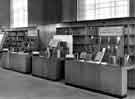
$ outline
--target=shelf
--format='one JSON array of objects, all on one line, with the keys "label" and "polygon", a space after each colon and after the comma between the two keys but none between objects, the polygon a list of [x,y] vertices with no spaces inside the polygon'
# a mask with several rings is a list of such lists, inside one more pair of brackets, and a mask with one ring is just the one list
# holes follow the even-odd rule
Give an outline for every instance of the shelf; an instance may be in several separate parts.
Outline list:
[{"label": "shelf", "polygon": [[129,44],[131,45],[124,45],[125,47],[129,47],[127,46],[131,47],[135,46],[135,44],[133,45]]},{"label": "shelf", "polygon": [[134,39],[135,35],[135,34],[128,34],[130,35],[126,34],[123,36],[127,37],[130,36],[128,37],[133,37]]},{"label": "shelf", "polygon": [[73,43],[73,45],[91,45],[93,44],[87,43]]},{"label": "shelf", "polygon": [[[5,31],[7,34],[7,38],[6,36],[7,41],[5,42],[4,46],[10,48],[18,49],[18,51],[24,49],[26,49],[26,46],[24,46],[24,43],[36,42],[35,41],[37,42],[38,36],[36,37],[32,37],[27,35],[28,33],[28,29],[23,30],[25,29],[22,30],[20,29],[21,30],[15,29],[12,30],[12,29],[9,31]],[[32,48],[31,44],[30,47],[31,48]]]},{"label": "shelf", "polygon": [[83,34],[78,34],[80,35],[74,34],[73,35],[74,37],[83,36],[81,37],[85,36],[84,37],[89,35]]},{"label": "shelf", "polygon": [[83,36],[87,36],[85,37],[89,36],[93,36],[96,37],[94,36],[98,37],[98,35],[94,35],[82,34],[73,34],[74,37]]}]

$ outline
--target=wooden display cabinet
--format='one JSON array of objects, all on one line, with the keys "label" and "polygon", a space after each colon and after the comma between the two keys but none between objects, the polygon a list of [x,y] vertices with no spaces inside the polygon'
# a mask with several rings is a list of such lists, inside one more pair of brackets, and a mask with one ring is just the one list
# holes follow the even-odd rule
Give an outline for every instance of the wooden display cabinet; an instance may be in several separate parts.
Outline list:
[{"label": "wooden display cabinet", "polygon": [[125,97],[127,94],[127,89],[128,87],[133,88],[135,88],[135,58],[135,43],[134,39],[135,35],[135,24],[132,22],[135,22],[135,19],[131,18],[124,18],[122,19],[98,20],[94,21],[78,22],[69,22],[67,26],[65,25],[62,27],[57,28],[57,33],[55,34],[67,34],[72,34],[73,36],[73,48],[74,54],[79,54],[83,52],[94,55],[93,56],[93,57],[104,48],[106,49],[103,58],[101,62],[97,62],[93,60],[96,58],[88,59],[90,60],[83,59],[83,61],[79,60],[66,60],[65,71],[65,83],[89,89],[95,90],[101,92],[108,93],[114,96],[119,97]]},{"label": "wooden display cabinet", "polygon": [[[115,60],[116,62],[115,64],[117,64],[120,66],[122,66],[127,65],[125,61],[124,60],[126,57],[126,55],[130,57],[130,56],[134,55],[135,51],[134,50],[135,46],[135,42],[134,40],[135,34],[129,32],[133,32],[133,26],[131,25],[129,26],[128,24],[115,26],[116,25],[110,26],[98,26],[80,25],[71,25],[70,27],[69,23],[66,28],[65,26],[63,27],[57,28],[57,35],[73,35],[73,53],[76,54],[76,52],[79,56],[81,53],[82,52],[86,52],[89,54],[93,54],[93,57],[95,57],[95,54],[100,51],[104,48],[106,49],[104,60],[104,62],[109,62],[110,64],[114,64],[113,61]],[[112,58],[113,56],[113,60]],[[115,55],[115,58],[114,57]]]},{"label": "wooden display cabinet", "polygon": [[48,79],[53,80],[60,80],[64,78],[64,60],[56,58],[56,57],[51,58],[47,58],[44,56],[39,56],[39,55],[37,56],[33,55],[32,58],[32,75]]},{"label": "wooden display cabinet", "polygon": [[2,63],[6,66],[3,66],[4,68],[14,70],[20,72],[27,73],[31,73],[31,67],[32,69],[31,62],[31,52],[34,51],[38,51],[39,49],[39,31],[35,28],[37,27],[29,27],[25,28],[18,28],[6,29],[2,31],[5,32],[6,35],[5,40],[3,47],[4,48],[5,48],[9,49],[9,53],[7,54],[3,54],[3,55],[2,61],[4,62],[4,57],[7,61],[8,58],[8,63],[9,65]]}]

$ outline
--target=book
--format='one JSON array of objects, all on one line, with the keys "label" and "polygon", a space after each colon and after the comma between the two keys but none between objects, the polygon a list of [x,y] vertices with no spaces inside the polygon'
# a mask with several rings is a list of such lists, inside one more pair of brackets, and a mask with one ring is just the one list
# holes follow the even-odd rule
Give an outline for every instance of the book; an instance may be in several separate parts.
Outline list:
[{"label": "book", "polygon": [[100,63],[101,63],[105,53],[106,49],[107,48],[103,48],[102,51],[97,52],[96,56],[94,60],[99,62]]}]

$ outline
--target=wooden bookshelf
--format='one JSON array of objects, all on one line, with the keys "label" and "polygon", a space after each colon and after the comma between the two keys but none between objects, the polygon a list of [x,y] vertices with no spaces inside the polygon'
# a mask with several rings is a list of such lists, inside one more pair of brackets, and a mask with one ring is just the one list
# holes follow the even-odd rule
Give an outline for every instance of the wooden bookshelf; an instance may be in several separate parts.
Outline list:
[{"label": "wooden bookshelf", "polygon": [[[39,48],[38,44],[39,45],[38,30],[34,28],[35,29],[27,29],[29,28],[23,29],[25,28],[21,29],[22,28],[18,29],[18,28],[16,29],[8,29],[4,30],[4,31],[6,35],[5,43],[4,44],[3,48],[9,48],[7,49],[11,50],[15,52],[24,51],[34,50],[38,50]],[[32,32],[30,33],[32,34],[31,36],[29,31],[32,31],[36,33],[38,33],[34,36],[32,33]]]}]

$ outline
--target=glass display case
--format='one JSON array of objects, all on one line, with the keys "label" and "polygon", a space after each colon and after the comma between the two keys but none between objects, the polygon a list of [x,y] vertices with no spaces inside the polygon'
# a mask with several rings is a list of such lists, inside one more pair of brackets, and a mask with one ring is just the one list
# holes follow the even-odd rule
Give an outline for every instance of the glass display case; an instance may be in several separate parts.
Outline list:
[{"label": "glass display case", "polygon": [[38,36],[39,31],[35,28],[37,27],[29,27],[25,28],[16,28],[4,29],[3,31],[5,34],[6,35],[4,43],[3,48],[6,48],[10,51],[6,54],[3,53],[3,60],[7,60],[8,65],[3,63],[3,68],[8,69],[14,70],[20,72],[27,73],[31,73],[31,52],[34,51],[38,51],[40,47],[39,46],[39,34]]},{"label": "glass display case", "polygon": [[[102,53],[103,55],[101,63],[102,62],[106,62],[104,63],[122,66],[127,66],[132,65],[134,64],[135,54],[135,34],[134,25],[130,25],[126,24],[127,25],[109,26],[93,26],[81,25],[69,26],[65,27],[57,28],[57,33],[55,34],[71,35],[73,36],[73,52],[75,56],[76,54],[78,58],[82,60],[93,61],[97,61],[98,57],[98,56],[100,57]],[[103,53],[102,50],[105,49],[105,50]],[[98,55],[99,53],[100,55]]]},{"label": "glass display case", "polygon": [[135,52],[135,27],[134,22],[135,24],[135,19],[133,18],[125,18],[121,19],[113,19],[99,20],[72,22],[68,22],[66,26],[61,27],[57,28],[57,33],[55,34],[72,34],[73,36],[73,49],[74,55],[78,58],[74,59],[66,60],[65,65],[65,81],[66,83],[84,88],[95,90],[100,92],[107,93],[113,95],[117,97],[123,97],[127,96],[127,91],[128,87],[133,88],[135,88]]},{"label": "glass display case", "polygon": [[3,47],[3,48],[7,48],[11,51],[16,52],[25,51],[34,50],[38,50],[39,48],[39,39],[38,30],[35,28],[13,28],[11,29],[6,29],[3,31],[6,35],[5,41]]}]

